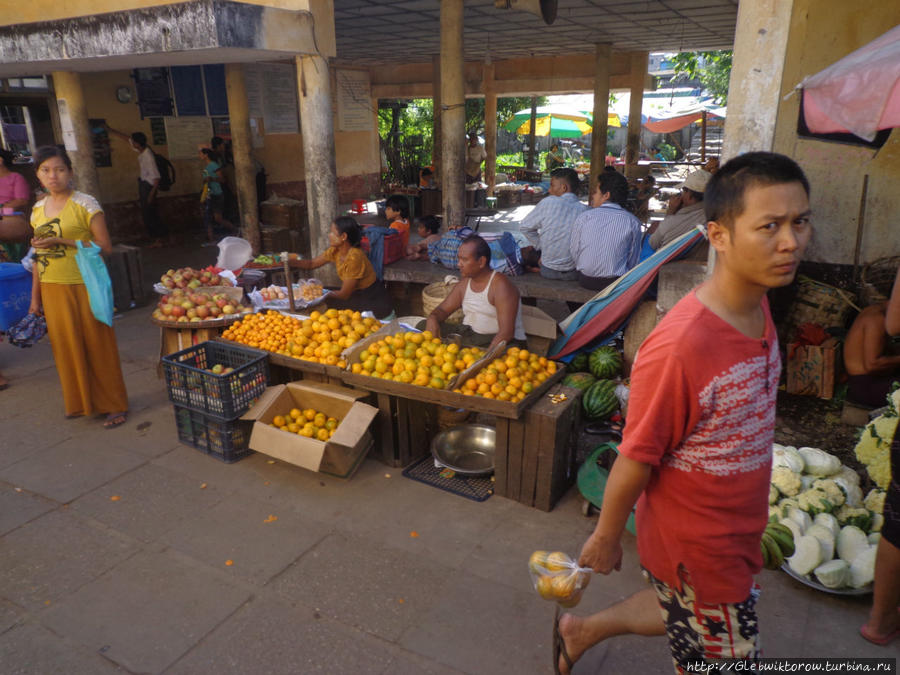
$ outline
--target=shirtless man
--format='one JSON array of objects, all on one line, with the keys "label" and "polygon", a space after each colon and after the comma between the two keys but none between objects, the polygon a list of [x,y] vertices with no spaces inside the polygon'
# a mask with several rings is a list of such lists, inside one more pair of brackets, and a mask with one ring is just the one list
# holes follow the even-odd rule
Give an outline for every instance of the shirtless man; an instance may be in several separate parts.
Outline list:
[{"label": "shirtless man", "polygon": [[848,333],[844,348],[844,363],[849,376],[848,389],[848,399],[853,402],[874,407],[880,407],[886,404],[886,397],[894,381],[900,381],[900,355],[891,355],[891,347],[885,328],[887,302],[883,302],[863,309],[854,321]]}]

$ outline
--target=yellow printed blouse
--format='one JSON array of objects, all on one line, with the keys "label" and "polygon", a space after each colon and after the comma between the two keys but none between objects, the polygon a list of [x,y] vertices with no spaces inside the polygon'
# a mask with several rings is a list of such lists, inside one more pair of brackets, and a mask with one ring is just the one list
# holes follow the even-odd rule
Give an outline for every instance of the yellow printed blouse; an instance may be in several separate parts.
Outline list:
[{"label": "yellow printed blouse", "polygon": [[322,254],[325,259],[335,263],[338,275],[342,281],[348,279],[359,279],[358,289],[362,290],[372,285],[376,280],[376,275],[373,266],[363,250],[357,247],[351,247],[345,257],[339,258],[338,248],[330,247]]},{"label": "yellow printed blouse", "polygon": [[[59,237],[77,240],[92,240],[90,222],[94,215],[103,211],[99,203],[94,197],[87,194],[74,191],[59,214],[51,219],[44,216],[44,209],[47,198],[38,201],[32,210],[31,221],[35,238]],[[46,249],[36,250],[36,257],[41,283],[78,284],[84,283],[75,260],[76,248],[63,245],[59,245]]]}]

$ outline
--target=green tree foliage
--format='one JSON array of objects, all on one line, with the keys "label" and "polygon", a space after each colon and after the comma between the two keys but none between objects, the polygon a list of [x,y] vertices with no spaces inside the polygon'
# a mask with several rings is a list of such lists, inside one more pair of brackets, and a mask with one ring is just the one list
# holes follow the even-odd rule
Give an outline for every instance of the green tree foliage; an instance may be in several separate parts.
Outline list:
[{"label": "green tree foliage", "polygon": [[684,75],[691,79],[698,79],[718,104],[723,105],[727,102],[727,98],[732,62],[733,51],[729,50],[721,50],[717,51],[693,52],[684,52],[676,54],[672,60],[676,75]]}]

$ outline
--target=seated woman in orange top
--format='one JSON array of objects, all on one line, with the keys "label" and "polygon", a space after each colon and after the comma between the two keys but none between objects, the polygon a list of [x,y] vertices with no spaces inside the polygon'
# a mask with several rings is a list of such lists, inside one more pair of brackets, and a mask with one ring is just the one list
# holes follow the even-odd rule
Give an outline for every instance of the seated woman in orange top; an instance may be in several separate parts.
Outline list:
[{"label": "seated woman in orange top", "polygon": [[297,261],[296,265],[302,269],[316,269],[330,262],[335,264],[342,283],[341,289],[326,293],[320,302],[326,303],[329,308],[342,309],[351,309],[357,311],[370,311],[379,319],[389,316],[393,311],[390,296],[383,282],[378,281],[370,261],[360,247],[362,229],[352,217],[342,216],[337,218],[332,225],[329,234],[330,247],[321,255],[314,259]]}]

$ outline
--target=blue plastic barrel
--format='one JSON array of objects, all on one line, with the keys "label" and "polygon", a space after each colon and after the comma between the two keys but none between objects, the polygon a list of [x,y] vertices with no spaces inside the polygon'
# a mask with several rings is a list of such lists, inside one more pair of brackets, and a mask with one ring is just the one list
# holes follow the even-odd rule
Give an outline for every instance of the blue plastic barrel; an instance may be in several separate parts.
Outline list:
[{"label": "blue plastic barrel", "polygon": [[30,306],[31,301],[32,273],[26,270],[20,263],[0,263],[0,330],[6,330],[26,315]]}]

